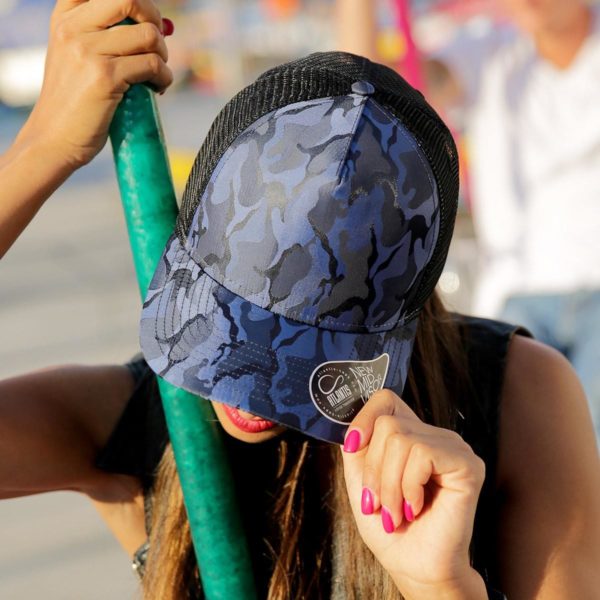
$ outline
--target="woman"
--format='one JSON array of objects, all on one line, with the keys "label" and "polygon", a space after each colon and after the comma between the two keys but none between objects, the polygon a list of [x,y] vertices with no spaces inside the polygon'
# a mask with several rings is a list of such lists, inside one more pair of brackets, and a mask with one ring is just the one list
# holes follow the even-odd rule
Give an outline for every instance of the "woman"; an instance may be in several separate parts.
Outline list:
[{"label": "woman", "polygon": [[[316,438],[331,440],[347,429],[343,450],[305,435],[309,427],[280,411],[279,398],[251,412],[234,408],[245,405],[247,397],[212,402],[216,416],[226,432],[253,554],[260,594],[269,597],[486,598],[486,582],[514,598],[593,598],[597,587],[599,471],[593,433],[580,385],[564,358],[508,326],[448,315],[434,294],[415,303],[420,310],[412,354],[400,352],[406,338],[387,339],[389,329],[373,332],[379,343],[395,347],[409,373],[392,370],[388,389],[378,389],[342,428],[319,429]],[[3,498],[59,489],[74,489],[89,495],[125,548],[146,566],[143,581],[145,598],[192,598],[198,586],[187,523],[151,373],[142,362],[125,367],[59,367],[2,382],[0,409],[0,487]],[[168,251],[188,241],[197,252],[204,240],[235,239],[221,237],[207,208],[209,228],[195,236],[204,223],[198,214],[199,188],[192,182],[180,221],[180,235],[173,236],[144,307],[141,343],[152,368],[177,380],[176,368],[192,355],[173,360],[173,351],[184,351],[171,334],[182,332],[177,340],[201,337],[207,353],[217,334],[216,319],[229,306],[232,326],[226,344],[240,331],[244,313],[233,314],[237,299],[229,296],[204,313],[214,316],[215,329],[191,329],[203,315],[189,305],[174,304],[163,311],[154,311],[163,299],[194,296],[169,293],[168,286],[197,282],[185,267],[166,273],[176,262]],[[369,126],[366,104],[380,93],[363,83],[340,94],[349,104],[335,115],[356,113],[357,128],[345,132],[351,146]],[[281,325],[282,294],[275,301],[246,308]],[[393,214],[381,224],[364,220],[375,241],[387,236]],[[204,152],[195,171],[214,173],[217,159]],[[340,72],[364,64],[356,57],[335,55]],[[352,242],[341,230],[339,248],[326,247],[337,261]],[[251,262],[265,255],[245,247],[247,254],[222,254]],[[265,344],[264,353],[280,361],[286,350]],[[350,213],[360,205],[352,195],[339,197]],[[381,384],[399,359],[389,354]],[[302,244],[296,242],[293,267],[302,263]],[[414,310],[398,328],[417,326]],[[299,372],[295,366],[282,381],[290,386]],[[151,533],[147,561],[138,551]],[[183,387],[193,387],[187,371],[180,376]],[[262,136],[270,123],[256,125],[254,134]],[[354,173],[347,161],[335,175]],[[235,283],[229,264],[222,264],[224,274]],[[165,314],[179,322],[170,332]],[[203,395],[216,397],[217,381]],[[268,417],[300,430],[284,429]],[[438,121],[424,106],[429,122]],[[243,360],[229,350],[231,362]],[[422,156],[414,146],[415,165]],[[310,72],[305,62],[296,72]],[[313,414],[324,422],[321,408]],[[258,161],[269,153],[257,152]]]}]

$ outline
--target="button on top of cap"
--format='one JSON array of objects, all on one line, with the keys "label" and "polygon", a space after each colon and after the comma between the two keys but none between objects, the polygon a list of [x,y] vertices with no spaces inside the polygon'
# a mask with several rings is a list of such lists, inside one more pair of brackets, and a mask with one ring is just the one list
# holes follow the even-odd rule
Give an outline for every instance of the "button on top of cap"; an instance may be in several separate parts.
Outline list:
[{"label": "button on top of cap", "polygon": [[353,83],[351,88],[353,93],[361,95],[366,96],[372,95],[375,91],[374,86],[370,83],[366,81],[358,81]]}]

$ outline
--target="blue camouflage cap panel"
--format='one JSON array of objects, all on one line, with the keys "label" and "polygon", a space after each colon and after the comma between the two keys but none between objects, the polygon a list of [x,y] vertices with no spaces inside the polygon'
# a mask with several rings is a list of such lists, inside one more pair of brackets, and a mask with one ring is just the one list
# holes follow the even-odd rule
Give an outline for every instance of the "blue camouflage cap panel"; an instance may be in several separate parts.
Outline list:
[{"label": "blue camouflage cap panel", "polygon": [[310,398],[308,388],[310,377],[316,366],[331,360],[372,358],[387,352],[391,358],[385,386],[400,394],[406,378],[417,320],[383,333],[359,334],[326,330],[281,317],[234,294],[210,278],[182,247],[177,237],[172,236],[151,284],[143,309],[141,325],[141,343],[146,359],[153,370],[172,384],[209,399],[228,404],[296,429],[321,440],[342,443],[347,426],[328,419],[319,412]]},{"label": "blue camouflage cap panel", "polygon": [[431,256],[439,230],[439,203],[432,173],[419,147],[403,126],[368,96],[355,94],[294,104],[264,116],[239,136],[221,159],[201,199],[186,244],[193,258],[220,284],[257,305],[300,322],[340,331],[381,331],[394,327],[402,316],[407,293]]},{"label": "blue camouflage cap panel", "polygon": [[316,368],[329,361],[374,359],[387,352],[390,361],[384,385],[400,394],[406,379],[417,321],[403,322],[404,301],[433,252],[439,229],[439,203],[433,175],[419,147],[403,126],[367,95],[351,94],[294,104],[265,115],[240,135],[219,161],[200,201],[184,247],[175,235],[170,240],[150,286],[142,313],[141,345],[150,367],[171,383],[212,400],[225,403],[329,441],[342,442],[346,427],[318,411],[309,394],[309,381]]}]

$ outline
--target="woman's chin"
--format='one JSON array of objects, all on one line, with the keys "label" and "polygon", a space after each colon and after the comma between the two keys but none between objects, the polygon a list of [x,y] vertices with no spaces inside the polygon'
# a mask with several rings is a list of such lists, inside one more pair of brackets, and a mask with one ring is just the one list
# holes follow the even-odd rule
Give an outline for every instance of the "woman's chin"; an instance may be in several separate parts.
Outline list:
[{"label": "woman's chin", "polygon": [[246,412],[237,410],[217,402],[211,403],[219,421],[227,433],[238,440],[250,443],[258,443],[263,442],[278,436],[285,430],[285,427],[250,414]]}]

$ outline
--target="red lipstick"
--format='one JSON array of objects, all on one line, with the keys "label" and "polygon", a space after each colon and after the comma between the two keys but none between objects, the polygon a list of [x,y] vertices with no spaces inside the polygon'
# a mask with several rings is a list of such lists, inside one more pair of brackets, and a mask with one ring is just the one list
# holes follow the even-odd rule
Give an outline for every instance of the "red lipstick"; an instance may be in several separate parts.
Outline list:
[{"label": "red lipstick", "polygon": [[224,404],[223,405],[224,410],[231,422],[242,431],[252,433],[258,433],[275,427],[277,424],[273,422],[257,417],[250,419],[242,417],[237,409]]}]

